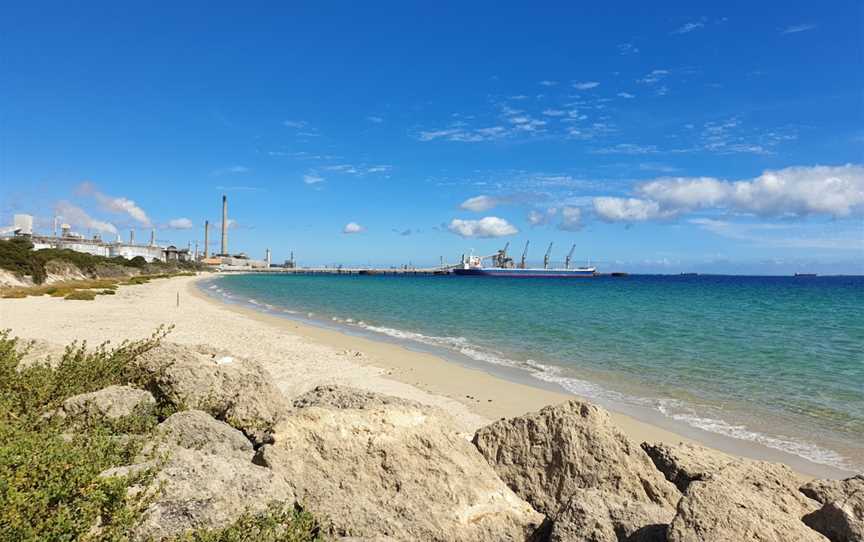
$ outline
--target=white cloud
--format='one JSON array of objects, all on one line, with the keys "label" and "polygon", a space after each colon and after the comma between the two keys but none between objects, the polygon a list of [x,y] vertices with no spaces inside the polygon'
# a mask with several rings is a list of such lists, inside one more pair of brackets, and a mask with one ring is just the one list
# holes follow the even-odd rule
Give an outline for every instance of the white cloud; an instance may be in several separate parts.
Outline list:
[{"label": "white cloud", "polygon": [[240,165],[233,166],[217,169],[212,171],[210,175],[219,176],[238,174],[242,174],[247,173],[251,171],[248,167]]},{"label": "white cloud", "polygon": [[283,122],[283,125],[287,127],[296,129],[300,129],[304,128],[308,126],[308,122],[300,120],[287,120]]},{"label": "white cloud", "polygon": [[385,122],[383,118],[379,116],[367,116],[366,119],[370,122],[378,124]]},{"label": "white cloud", "polygon": [[359,224],[355,222],[349,222],[344,226],[342,230],[344,234],[356,234],[364,232],[365,228]]},{"label": "white cloud", "polygon": [[308,173],[303,175],[303,182],[308,185],[312,185],[324,182],[326,179],[314,173]]},{"label": "white cloud", "polygon": [[643,77],[639,79],[637,79],[637,83],[646,84],[656,84],[665,77],[670,74],[670,71],[665,69],[655,69]]},{"label": "white cloud", "polygon": [[558,84],[557,81],[548,80],[544,80],[539,82],[539,84],[543,86],[550,87],[554,86]]},{"label": "white cloud", "polygon": [[617,96],[622,98],[629,99],[635,98],[635,95],[631,94],[627,92],[620,92],[616,94],[618,95]]},{"label": "white cloud", "polygon": [[113,197],[100,192],[94,184],[90,182],[85,182],[80,184],[76,190],[76,194],[94,197],[100,205],[104,209],[117,214],[125,214],[143,226],[149,227],[151,222],[145,211],[132,200],[124,197]]},{"label": "white cloud", "polygon": [[471,220],[453,219],[448,226],[448,230],[462,237],[469,238],[492,238],[518,234],[518,229],[507,221],[501,218],[490,216],[477,220]]},{"label": "white cloud", "polygon": [[581,215],[581,209],[577,207],[567,206],[561,208],[562,221],[558,225],[559,229],[566,231],[576,231],[582,228]]},{"label": "white cloud", "polygon": [[680,27],[673,31],[673,34],[684,34],[689,33],[700,28],[704,27],[704,22],[697,21],[695,22],[690,22],[686,23]]},{"label": "white cloud", "polygon": [[543,115],[553,117],[562,117],[568,115],[568,111],[559,109],[554,109],[548,108],[550,109],[545,109],[542,113]]},{"label": "white cloud", "polygon": [[601,83],[594,81],[590,81],[588,82],[575,82],[572,86],[578,90],[587,90],[592,89],[598,87]]},{"label": "white cloud", "polygon": [[505,202],[501,198],[484,195],[479,195],[466,200],[459,205],[461,209],[477,212],[481,212],[489,210]]},{"label": "white cloud", "polygon": [[473,129],[463,127],[459,127],[440,130],[426,131],[421,131],[417,137],[421,141],[430,141],[438,139],[442,139],[450,141],[469,142],[480,142],[497,140],[506,137],[510,134],[510,130],[502,126],[494,126],[485,128]]},{"label": "white cloud", "polygon": [[193,224],[191,220],[184,217],[169,220],[168,225],[168,229],[184,230],[193,228]]},{"label": "white cloud", "polygon": [[803,32],[811,30],[816,28],[816,24],[801,24],[789,26],[781,30],[781,34],[790,34]]},{"label": "white cloud", "polygon": [[611,154],[634,155],[640,155],[655,154],[659,152],[656,146],[650,145],[647,146],[629,143],[620,143],[610,147],[606,147],[592,150],[592,154]]},{"label": "white cloud", "polygon": [[623,43],[618,45],[619,54],[624,55],[638,54],[640,50],[633,45],[634,44],[628,43]]},{"label": "white cloud", "polygon": [[705,209],[725,209],[736,212],[775,217],[804,217],[814,215],[825,215],[838,218],[864,215],[864,166],[851,164],[843,166],[792,167],[774,171],[767,171],[752,180],[730,181],[708,177],[690,178],[686,177],[662,178],[639,185],[635,191],[640,198],[594,197],[594,210],[602,220],[629,222],[669,219],[684,213]]},{"label": "white cloud", "polygon": [[537,226],[546,224],[558,213],[558,209],[554,207],[550,207],[545,210],[532,209],[529,213],[527,218],[529,223],[533,226]]},{"label": "white cloud", "polygon": [[118,234],[117,228],[111,223],[94,219],[86,212],[82,209],[66,201],[59,201],[55,207],[55,212],[58,217],[63,223],[67,223],[74,227],[93,230],[103,233]]},{"label": "white cloud", "polygon": [[823,224],[791,223],[763,223],[741,222],[737,223],[707,218],[693,218],[687,222],[719,236],[751,243],[755,245],[776,248],[849,250],[864,251],[864,238],[858,228],[850,229],[837,229],[835,224],[827,226]]},{"label": "white cloud", "polygon": [[597,197],[593,199],[594,212],[603,220],[609,222],[635,222],[671,218],[674,214],[662,210],[657,202],[634,198],[602,197]]}]

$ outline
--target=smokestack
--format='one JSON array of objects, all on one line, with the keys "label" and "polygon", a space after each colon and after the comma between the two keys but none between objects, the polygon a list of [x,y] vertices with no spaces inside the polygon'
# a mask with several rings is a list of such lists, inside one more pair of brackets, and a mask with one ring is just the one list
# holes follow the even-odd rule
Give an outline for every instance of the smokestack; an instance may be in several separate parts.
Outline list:
[{"label": "smokestack", "polygon": [[271,250],[267,247],[265,254],[266,267],[269,268],[271,265]]},{"label": "smokestack", "polygon": [[205,221],[204,244],[204,257],[205,259],[209,257],[209,221]]},{"label": "smokestack", "polygon": [[152,230],[151,228],[150,245],[151,247],[156,245],[156,230],[154,227]]},{"label": "smokestack", "polygon": [[222,203],[222,220],[221,243],[221,255],[228,256],[227,233],[227,222],[228,218],[227,209],[227,196],[223,194]]},{"label": "smokestack", "polygon": [[135,231],[136,230],[132,229],[130,231],[129,243],[130,245],[134,245],[135,243]]}]

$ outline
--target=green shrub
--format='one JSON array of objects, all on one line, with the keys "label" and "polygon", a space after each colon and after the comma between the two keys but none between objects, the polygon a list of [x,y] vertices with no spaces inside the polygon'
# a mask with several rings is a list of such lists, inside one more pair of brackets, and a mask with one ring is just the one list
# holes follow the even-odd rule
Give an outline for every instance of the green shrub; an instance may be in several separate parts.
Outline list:
[{"label": "green shrub", "polygon": [[310,542],[323,540],[320,527],[311,514],[289,505],[280,505],[273,503],[266,512],[259,514],[244,514],[233,525],[220,529],[200,529],[176,538],[171,542]]},{"label": "green shrub", "polygon": [[63,299],[70,300],[86,300],[90,301],[95,300],[96,292],[89,290],[76,290],[66,295]]},{"label": "green shrub", "polygon": [[[148,504],[143,493],[129,496],[126,490],[130,485],[147,483],[155,473],[144,471],[126,477],[100,478],[98,474],[108,468],[130,464],[139,453],[157,421],[154,415],[138,414],[110,424],[99,420],[85,420],[70,428],[60,419],[43,415],[55,409],[69,396],[95,391],[113,384],[128,384],[146,388],[150,377],[133,362],[136,357],[157,345],[166,333],[161,329],[148,340],[126,343],[110,350],[106,344],[88,352],[85,344],[69,346],[56,367],[37,363],[19,369],[18,365],[27,351],[8,331],[0,332],[0,540],[123,540]],[[90,531],[98,524],[98,531]]]}]

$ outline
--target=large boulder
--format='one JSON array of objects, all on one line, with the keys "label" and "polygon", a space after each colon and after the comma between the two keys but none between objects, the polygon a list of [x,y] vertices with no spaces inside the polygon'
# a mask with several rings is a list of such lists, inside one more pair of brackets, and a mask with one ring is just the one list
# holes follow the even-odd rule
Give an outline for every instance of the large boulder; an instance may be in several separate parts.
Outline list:
[{"label": "large boulder", "polygon": [[818,480],[810,482],[801,487],[801,492],[822,504],[821,508],[805,516],[803,520],[807,525],[823,534],[833,542],[857,542],[864,541],[864,475],[857,475],[843,480]]},{"label": "large boulder", "polygon": [[673,514],[667,507],[633,501],[597,490],[576,490],[567,503],[558,510],[551,519],[551,526],[548,538],[548,542],[666,542],[666,528]]},{"label": "large boulder", "polygon": [[157,426],[156,433],[164,437],[165,441],[190,450],[198,450],[204,453],[214,455],[237,456],[251,462],[254,452],[252,443],[241,432],[222,422],[216,420],[205,412],[197,410],[176,412]]},{"label": "large boulder", "polygon": [[804,480],[785,465],[736,458],[695,445],[678,445],[643,444],[643,448],[647,451],[662,472],[684,490],[684,495],[678,504],[675,517],[670,524],[667,533],[669,542],[722,541],[824,541],[825,539],[802,522],[802,517],[814,510],[818,505],[797,490]]},{"label": "large boulder", "polygon": [[270,433],[283,414],[290,408],[283,395],[272,383],[270,375],[257,362],[232,356],[227,353],[203,347],[190,347],[164,343],[140,356],[137,362],[152,373],[154,388],[163,400],[179,409],[197,409],[202,410],[240,430],[258,445],[268,442]]},{"label": "large boulder", "polygon": [[115,420],[136,414],[146,415],[154,411],[156,403],[154,398],[150,392],[126,386],[113,385],[94,392],[76,395],[65,400],[57,413],[60,416],[64,416],[75,419],[80,418],[100,418],[110,420]]},{"label": "large boulder", "polygon": [[657,467],[670,482],[674,483],[681,492],[685,491],[692,481],[699,480],[712,473],[716,473],[739,459],[729,455],[697,445],[684,443],[673,445],[662,443],[651,443],[643,442],[641,446]]},{"label": "large boulder", "polygon": [[555,540],[615,540],[643,529],[658,531],[671,520],[680,495],[676,488],[659,473],[644,451],[617,429],[606,411],[588,403],[574,400],[514,418],[501,420],[477,431],[473,443],[510,488],[553,520],[552,534]]},{"label": "large boulder", "polygon": [[245,512],[263,512],[271,502],[294,504],[295,500],[293,490],[269,469],[252,463],[254,452],[251,445],[242,433],[202,412],[182,412],[173,415],[156,428],[160,436],[139,463],[102,472],[102,476],[124,476],[154,467],[157,473],[147,486],[129,488],[132,493],[146,492],[150,501],[139,524],[133,534],[136,540],[161,540],[174,537],[190,530],[201,528],[218,528],[233,523]]},{"label": "large boulder", "polygon": [[453,423],[445,413],[410,401],[330,385],[316,389],[295,400],[296,409],[279,423],[274,434],[274,442],[259,449],[255,461],[270,468],[293,488],[300,503],[314,515],[329,522],[329,535],[363,539],[422,540],[428,541],[525,540],[544,518],[507,488],[469,442],[459,436]]}]

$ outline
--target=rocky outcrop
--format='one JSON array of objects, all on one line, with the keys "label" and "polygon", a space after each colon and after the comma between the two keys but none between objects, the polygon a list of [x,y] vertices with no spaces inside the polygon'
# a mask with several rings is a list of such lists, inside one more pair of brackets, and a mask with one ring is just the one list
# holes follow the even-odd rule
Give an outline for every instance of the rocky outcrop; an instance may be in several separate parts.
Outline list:
[{"label": "rocky outcrop", "polygon": [[802,517],[814,510],[818,504],[797,491],[803,480],[788,467],[778,464],[737,458],[698,446],[683,444],[676,446],[645,443],[643,447],[661,471],[684,492],[668,531],[668,541],[673,542],[684,542],[708,540],[727,541],[824,541],[825,539],[802,522]]},{"label": "rocky outcrop", "polygon": [[56,414],[62,417],[77,418],[101,418],[111,420],[115,420],[135,414],[149,414],[155,407],[156,403],[152,394],[146,391],[126,386],[113,385],[95,392],[77,395],[66,399]]},{"label": "rocky outcrop", "polygon": [[506,486],[468,441],[460,437],[445,413],[412,402],[371,393],[330,386],[317,389],[295,400],[296,409],[279,423],[274,434],[274,442],[259,449],[256,461],[270,468],[293,488],[300,503],[318,517],[328,519],[330,535],[364,539],[421,540],[429,541],[524,540],[544,519]]},{"label": "rocky outcrop", "polygon": [[137,526],[134,535],[137,540],[163,540],[193,529],[222,527],[235,521],[246,511],[254,513],[264,511],[270,502],[295,503],[294,494],[291,488],[271,471],[252,462],[254,452],[251,445],[242,433],[200,411],[175,413],[156,429],[162,437],[151,450],[150,457],[142,457],[142,463],[105,471],[102,476],[122,476],[155,466],[157,475],[146,487],[132,487],[131,492],[147,491],[152,493],[152,500],[145,511],[142,522]]},{"label": "rocky outcrop", "polygon": [[479,430],[474,437],[474,444],[510,488],[553,520],[552,535],[554,540],[618,540],[644,529],[655,532],[671,520],[680,494],[656,469],[647,455],[616,428],[605,410],[587,403],[574,400],[511,419],[501,420]]},{"label": "rocky outcrop", "polygon": [[805,516],[803,520],[807,525],[823,534],[833,542],[857,542],[864,541],[864,475],[858,475],[844,480],[818,480],[810,482],[801,487],[802,493],[822,504],[821,508]]},{"label": "rocky outcrop", "polygon": [[196,410],[177,412],[156,427],[156,431],[164,440],[180,447],[213,455],[237,456],[251,462],[254,452],[252,444],[241,432],[222,422],[217,421],[205,412]]},{"label": "rocky outcrop", "polygon": [[565,505],[561,507],[551,519],[551,528],[548,538],[549,542],[665,542],[667,526],[673,515],[668,507],[623,499],[611,494],[596,490],[576,490]]},{"label": "rocky outcrop", "polygon": [[138,362],[152,373],[154,386],[161,399],[177,408],[202,410],[240,430],[257,445],[268,442],[274,426],[290,407],[282,394],[271,382],[271,378],[261,365],[251,360],[234,357],[205,347],[189,347],[166,343],[140,356]]},{"label": "rocky outcrop", "polygon": [[678,445],[672,445],[661,443],[645,443],[641,445],[656,466],[670,482],[674,483],[681,492],[685,491],[692,481],[703,479],[707,474],[716,473],[737,460],[734,457],[696,445],[682,443]]}]

